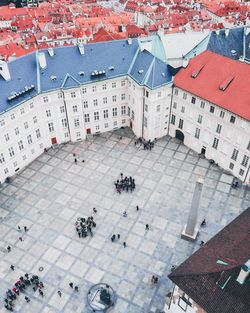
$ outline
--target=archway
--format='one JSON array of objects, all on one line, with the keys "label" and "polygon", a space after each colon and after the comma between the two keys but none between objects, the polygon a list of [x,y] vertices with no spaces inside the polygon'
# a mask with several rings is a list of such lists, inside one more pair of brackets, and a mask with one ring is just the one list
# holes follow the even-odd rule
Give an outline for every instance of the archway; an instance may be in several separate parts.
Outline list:
[{"label": "archway", "polygon": [[183,142],[184,142],[184,136],[183,132],[179,131],[181,130],[176,130],[175,135],[176,138]]}]

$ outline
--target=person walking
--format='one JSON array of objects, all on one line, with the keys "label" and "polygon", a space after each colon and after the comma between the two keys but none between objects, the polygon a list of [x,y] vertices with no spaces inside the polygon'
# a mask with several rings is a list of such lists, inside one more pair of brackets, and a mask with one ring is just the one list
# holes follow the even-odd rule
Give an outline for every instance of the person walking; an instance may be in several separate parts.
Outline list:
[{"label": "person walking", "polygon": [[57,292],[60,297],[62,296],[62,294],[60,290],[57,291]]},{"label": "person walking", "polygon": [[127,246],[126,242],[123,242],[123,243],[124,248],[128,247]]}]

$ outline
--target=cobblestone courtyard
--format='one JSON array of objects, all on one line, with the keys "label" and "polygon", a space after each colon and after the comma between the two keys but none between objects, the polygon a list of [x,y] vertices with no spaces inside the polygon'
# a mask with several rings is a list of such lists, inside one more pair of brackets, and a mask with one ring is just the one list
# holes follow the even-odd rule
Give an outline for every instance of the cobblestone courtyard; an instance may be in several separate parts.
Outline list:
[{"label": "cobblestone courtyard", "polygon": [[[171,289],[171,284],[167,277],[172,265],[178,264],[198,248],[200,240],[206,241],[250,205],[250,192],[246,187],[235,190],[231,188],[232,176],[227,175],[219,168],[210,164],[176,140],[169,137],[160,139],[151,152],[134,146],[134,135],[127,129],[102,134],[90,140],[73,144],[69,143],[48,151],[32,163],[9,184],[0,188],[0,233],[1,239],[0,258],[0,312],[6,312],[3,301],[4,293],[18,278],[26,272],[39,275],[45,284],[44,298],[40,297],[38,292],[27,291],[31,299],[31,303],[26,303],[22,294],[15,305],[15,311],[23,313],[50,313],[54,312],[77,313],[87,313],[86,298],[88,289],[95,283],[106,282],[114,288],[117,294],[117,302],[111,313],[153,313],[163,309],[165,296]],[[195,243],[190,243],[180,239],[182,228],[186,222],[196,180],[200,174],[204,179],[199,220],[206,218],[208,225],[201,230],[199,240]],[[78,216],[91,216],[93,207],[99,211],[95,217],[97,227],[93,229],[94,237],[78,238],[74,225]],[[116,194],[113,182],[118,179],[121,172],[135,178],[136,189],[133,193]],[[29,231],[22,234],[24,241],[20,242],[17,238],[21,235],[17,230],[17,225],[28,226]],[[157,275],[161,278],[155,287],[150,284],[151,275]],[[111,243],[110,237],[118,232],[121,236],[120,242]],[[79,286],[79,293],[74,293],[68,284],[72,281]],[[79,158],[78,165],[74,164],[73,151]],[[13,250],[8,254],[6,248],[9,244]],[[150,230],[145,232],[145,224],[150,224]],[[121,245],[124,240],[128,243],[126,249]],[[9,270],[12,263],[15,267],[15,271]],[[126,218],[121,215],[126,210],[128,214]],[[61,299],[57,293],[58,289],[62,291]],[[139,212],[135,211],[137,204],[140,208]],[[44,267],[43,272],[38,271],[39,267]]]}]

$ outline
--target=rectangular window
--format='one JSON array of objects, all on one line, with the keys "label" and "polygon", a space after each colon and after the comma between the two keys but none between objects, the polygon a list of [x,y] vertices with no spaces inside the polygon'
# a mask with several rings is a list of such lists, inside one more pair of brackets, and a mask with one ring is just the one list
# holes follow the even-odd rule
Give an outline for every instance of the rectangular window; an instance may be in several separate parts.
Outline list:
[{"label": "rectangular window", "polygon": [[121,82],[121,86],[124,87],[125,85],[125,80],[122,80]]},{"label": "rectangular window", "polygon": [[223,118],[224,118],[225,114],[225,112],[224,111],[220,111],[220,117]]},{"label": "rectangular window", "polygon": [[46,113],[47,117],[51,117],[51,111],[50,110],[46,110]]},{"label": "rectangular window", "polygon": [[5,175],[6,174],[9,172],[8,168],[5,168],[4,171]]},{"label": "rectangular window", "polygon": [[199,139],[200,135],[200,129],[198,128],[196,128],[195,135],[194,137],[198,139]]},{"label": "rectangular window", "polygon": [[230,161],[229,168],[229,169],[233,170],[234,166],[235,165],[231,162]]},{"label": "rectangular window", "polygon": [[194,104],[195,104],[196,100],[196,98],[194,97],[191,98],[191,103]]},{"label": "rectangular window", "polygon": [[233,116],[231,116],[230,119],[230,123],[235,123],[236,118]]},{"label": "rectangular window", "polygon": [[28,144],[32,144],[32,139],[31,135],[28,135],[27,138]]},{"label": "rectangular window", "polygon": [[63,96],[62,92],[59,92],[58,95],[58,99],[59,99],[63,98]]},{"label": "rectangular window", "polygon": [[125,93],[122,93],[121,96],[121,100],[125,100]]},{"label": "rectangular window", "polygon": [[33,103],[30,103],[29,107],[30,105],[30,109],[31,109],[35,106],[34,105]]},{"label": "rectangular window", "polygon": [[121,109],[121,115],[126,115],[126,106],[122,106]]},{"label": "rectangular window", "polygon": [[89,114],[84,114],[85,123],[89,123],[90,122],[90,118]]},{"label": "rectangular window", "polygon": [[116,88],[116,82],[113,82],[112,84],[112,88]]},{"label": "rectangular window", "polygon": [[24,148],[22,140],[18,142],[19,149],[20,151],[24,149]]},{"label": "rectangular window", "polygon": [[183,105],[181,108],[181,112],[184,113],[185,111],[185,107]]},{"label": "rectangular window", "polygon": [[214,139],[212,147],[215,149],[217,149],[219,141],[219,139],[215,138]]},{"label": "rectangular window", "polygon": [[104,109],[106,110],[103,110],[103,113],[104,119],[108,118],[108,109]]},{"label": "rectangular window", "polygon": [[71,92],[71,98],[76,98],[76,92]]},{"label": "rectangular window", "polygon": [[99,112],[94,112],[94,120],[97,121],[99,120]]},{"label": "rectangular window", "polygon": [[10,115],[12,121],[13,120],[15,119],[15,115],[13,114]]},{"label": "rectangular window", "polygon": [[205,102],[203,101],[201,101],[200,107],[203,108],[205,107]]},{"label": "rectangular window", "polygon": [[88,101],[83,101],[83,104],[84,108],[88,108]]},{"label": "rectangular window", "polygon": [[33,123],[36,124],[37,122],[37,117],[35,115],[33,118]]},{"label": "rectangular window", "polygon": [[48,123],[49,132],[54,132],[54,127],[53,122],[49,122],[51,123]]},{"label": "rectangular window", "polygon": [[4,135],[6,142],[10,140],[9,134],[6,134]]},{"label": "rectangular window", "polygon": [[128,115],[130,118],[130,107],[128,107]]},{"label": "rectangular window", "polygon": [[116,95],[113,95],[112,97],[112,101],[115,102],[116,102]]},{"label": "rectangular window", "polygon": [[175,117],[176,119],[175,115],[172,114],[171,119],[171,124],[175,125]]},{"label": "rectangular window", "polygon": [[21,115],[25,113],[25,112],[24,108],[21,108],[20,111]]},{"label": "rectangular window", "polygon": [[72,109],[73,107],[73,111],[74,113],[78,112],[78,110],[77,105],[73,105]]},{"label": "rectangular window", "polygon": [[161,106],[159,105],[156,106],[156,111],[159,112],[160,112]]},{"label": "rectangular window", "polygon": [[4,163],[5,161],[5,159],[3,153],[0,153],[0,164]]},{"label": "rectangular window", "polygon": [[80,137],[81,135],[81,133],[80,132],[76,132],[76,137]]},{"label": "rectangular window", "polygon": [[122,119],[122,124],[125,124],[126,122],[126,120],[124,119]]},{"label": "rectangular window", "polygon": [[147,91],[146,90],[145,95],[148,99],[149,95],[149,92]]},{"label": "rectangular window", "polygon": [[232,155],[232,157],[231,158],[236,161],[238,156],[239,151],[236,149],[234,149]]},{"label": "rectangular window", "polygon": [[102,85],[102,90],[106,90],[107,89],[107,85],[105,84]]},{"label": "rectangular window", "polygon": [[173,104],[173,108],[176,109],[177,107],[177,103],[175,101]]},{"label": "rectangular window", "polygon": [[82,93],[85,94],[87,93],[87,90],[85,86],[83,89],[82,87]]},{"label": "rectangular window", "polygon": [[183,95],[183,99],[186,100],[187,98],[187,93],[184,92]]},{"label": "rectangular window", "polygon": [[113,117],[116,117],[117,115],[117,108],[112,108],[112,113]]},{"label": "rectangular window", "polygon": [[62,124],[63,128],[67,128],[68,126],[67,119],[65,118],[63,119],[62,120]]},{"label": "rectangular window", "polygon": [[242,166],[247,167],[247,165],[249,161],[249,157],[245,155],[244,155],[241,165],[242,163]]},{"label": "rectangular window", "polygon": [[36,131],[36,136],[38,140],[41,136],[40,131],[38,128]]},{"label": "rectangular window", "polygon": [[147,124],[148,126],[147,122],[148,123],[147,117],[144,117],[144,125],[147,129]]},{"label": "rectangular window", "polygon": [[10,157],[14,156],[15,155],[13,147],[11,147],[8,149]]},{"label": "rectangular window", "polygon": [[202,123],[202,115],[199,114],[197,122],[200,124]]},{"label": "rectangular window", "polygon": [[210,106],[210,113],[214,113],[215,108],[213,107],[215,106]]},{"label": "rectangular window", "polygon": [[80,127],[80,123],[79,118],[75,118],[77,119],[74,119],[74,126],[77,127],[75,128]]},{"label": "rectangular window", "polygon": [[98,100],[96,99],[93,100],[93,105],[96,106],[98,105]]},{"label": "rectangular window", "polygon": [[145,109],[144,107],[146,113],[147,111],[148,113],[148,106],[149,105],[145,104]]},{"label": "rectangular window", "polygon": [[17,128],[19,127],[15,128],[15,133],[17,136],[20,132],[19,133],[19,128]]},{"label": "rectangular window", "polygon": [[5,125],[5,121],[3,120],[1,120],[0,123],[1,126],[4,126]]},{"label": "rectangular window", "polygon": [[60,111],[61,113],[65,113],[65,107],[64,106],[60,106]]},{"label": "rectangular window", "polygon": [[178,95],[178,89],[175,88],[174,93],[176,95]]},{"label": "rectangular window", "polygon": [[239,174],[241,176],[245,175],[244,174],[244,170],[242,169],[240,169]]},{"label": "rectangular window", "polygon": [[177,126],[181,129],[183,129],[183,120],[181,118],[179,121],[179,126]]},{"label": "rectangular window", "polygon": [[96,125],[95,128],[97,131],[100,130],[100,126],[98,125]]},{"label": "rectangular window", "polygon": [[64,137],[66,138],[69,137],[68,131],[67,133],[64,133]]},{"label": "rectangular window", "polygon": [[103,100],[103,104],[107,104],[107,97],[104,97]]},{"label": "rectangular window", "polygon": [[134,119],[134,111],[132,109],[131,113],[131,117],[133,121]]},{"label": "rectangular window", "polygon": [[160,98],[162,94],[160,90],[158,93],[157,91],[157,97]]},{"label": "rectangular window", "polygon": [[46,103],[49,101],[48,98],[48,96],[44,96],[43,98],[43,102]]},{"label": "rectangular window", "polygon": [[105,123],[104,126],[106,128],[108,128],[108,123]]},{"label": "rectangular window", "polygon": [[222,125],[218,124],[216,130],[216,132],[220,134],[221,133]]},{"label": "rectangular window", "polygon": [[117,126],[117,121],[114,121],[113,124],[113,126]]},{"label": "rectangular window", "polygon": [[24,128],[27,129],[28,129],[28,122],[25,122],[24,124]]},{"label": "rectangular window", "polygon": [[96,92],[97,89],[96,86],[93,86],[92,89],[93,92]]}]

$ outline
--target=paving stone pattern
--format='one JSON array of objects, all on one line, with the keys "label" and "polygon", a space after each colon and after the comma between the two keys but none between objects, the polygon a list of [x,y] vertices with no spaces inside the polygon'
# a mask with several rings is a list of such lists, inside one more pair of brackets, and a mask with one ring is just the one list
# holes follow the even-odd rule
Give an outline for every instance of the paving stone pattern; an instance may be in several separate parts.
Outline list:
[{"label": "paving stone pattern", "polygon": [[[25,313],[52,313],[60,312],[71,313],[90,312],[86,305],[87,290],[94,284],[105,281],[112,286],[117,294],[117,303],[111,312],[118,313],[148,313],[163,309],[165,296],[171,289],[172,285],[167,276],[172,265],[177,265],[198,249],[200,240],[206,241],[250,205],[250,191],[245,187],[236,190],[231,188],[232,177],[223,172],[220,168],[210,164],[175,139],[168,137],[158,140],[153,150],[149,151],[134,145],[134,136],[130,130],[122,129],[115,132],[104,133],[88,141],[63,145],[42,155],[19,174],[10,184],[2,186],[0,190],[0,232],[1,236],[0,251],[0,313],[5,312],[3,298],[5,291],[22,275],[26,272],[39,275],[45,284],[45,295],[42,299],[38,293],[27,292],[32,300],[27,304],[22,295],[17,302],[15,311]],[[206,217],[208,225],[201,230],[198,242],[194,243],[185,242],[179,237],[186,222],[196,180],[201,174],[204,178],[204,186],[201,201],[199,221]],[[93,207],[98,210],[95,220],[97,224],[93,237],[79,238],[75,230],[74,223],[78,216],[91,216]],[[113,184],[121,172],[135,178],[136,188],[135,192],[117,194]],[[17,238],[21,235],[17,230],[17,225],[28,226],[29,231],[22,234],[24,241],[20,242]],[[79,293],[74,293],[68,284],[71,280],[79,286]],[[155,287],[150,284],[152,274],[160,277],[159,282]],[[111,244],[110,236],[120,233],[121,240]],[[73,152],[77,154],[78,164],[74,164]],[[6,249],[9,244],[13,250],[7,254]],[[145,224],[150,224],[150,230],[145,232]],[[10,270],[11,263],[17,268],[14,272]],[[126,210],[129,216],[124,218],[122,214]],[[62,291],[61,299],[57,293],[58,289]],[[127,247],[123,248],[122,242],[127,241]],[[139,212],[135,211],[137,204],[140,208]],[[43,271],[39,273],[39,267],[44,267]]]}]

